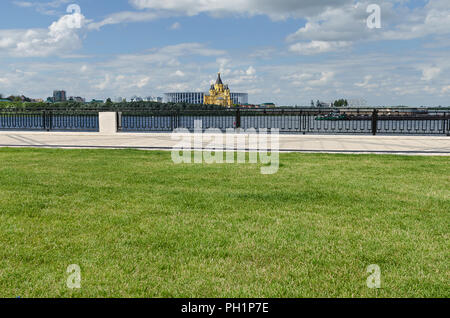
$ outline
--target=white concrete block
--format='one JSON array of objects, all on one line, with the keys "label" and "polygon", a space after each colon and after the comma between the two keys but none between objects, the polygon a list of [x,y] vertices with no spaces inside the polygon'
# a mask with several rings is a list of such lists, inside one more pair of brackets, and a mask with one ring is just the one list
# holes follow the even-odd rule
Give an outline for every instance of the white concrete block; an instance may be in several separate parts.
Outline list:
[{"label": "white concrete block", "polygon": [[99,131],[100,133],[109,134],[113,134],[117,133],[117,117],[116,112],[99,112]]}]

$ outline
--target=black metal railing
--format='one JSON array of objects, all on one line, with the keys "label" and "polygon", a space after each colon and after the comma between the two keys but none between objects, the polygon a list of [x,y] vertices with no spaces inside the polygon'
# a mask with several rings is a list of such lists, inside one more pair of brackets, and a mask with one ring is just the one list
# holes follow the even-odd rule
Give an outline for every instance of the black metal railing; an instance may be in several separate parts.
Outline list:
[{"label": "black metal railing", "polygon": [[0,130],[17,130],[70,131],[98,131],[99,129],[98,111],[57,110],[28,110],[4,109],[0,111]]},{"label": "black metal railing", "polygon": [[434,111],[430,112],[419,111],[415,109],[353,109],[341,111],[326,109],[228,109],[219,111],[202,110],[192,111],[167,111],[153,110],[143,111],[129,110],[119,114],[119,130],[125,132],[139,131],[144,132],[157,132],[172,131],[178,128],[183,128],[193,131],[195,127],[195,121],[201,121],[203,130],[214,128],[222,130],[240,128],[245,130],[252,129],[279,129],[280,133],[314,134],[370,134],[374,135],[389,134],[448,135],[450,131],[450,113]]},{"label": "black metal railing", "polygon": [[181,127],[193,131],[197,122],[201,122],[202,130],[214,128],[222,130],[231,129],[238,127],[236,121],[236,110],[231,110],[227,109],[220,111],[198,110],[178,110],[170,111],[164,110],[142,111],[130,110],[118,113],[118,123],[119,131],[130,132],[134,131],[141,132],[170,132]]},{"label": "black metal railing", "polygon": [[[369,134],[378,135],[383,134],[450,135],[450,112],[432,110],[407,109],[403,108],[399,109],[342,109],[338,110],[298,108],[286,109],[257,109],[234,108],[219,110],[195,110],[125,109],[117,111],[117,123],[119,132],[171,132],[179,128],[184,128],[192,132],[200,124],[202,130],[213,129],[225,130],[241,128],[242,130],[257,129],[277,129],[282,133],[305,134]],[[0,130],[32,130],[55,131],[99,131],[99,110],[79,109],[28,110],[20,109],[1,109],[0,114]]]}]

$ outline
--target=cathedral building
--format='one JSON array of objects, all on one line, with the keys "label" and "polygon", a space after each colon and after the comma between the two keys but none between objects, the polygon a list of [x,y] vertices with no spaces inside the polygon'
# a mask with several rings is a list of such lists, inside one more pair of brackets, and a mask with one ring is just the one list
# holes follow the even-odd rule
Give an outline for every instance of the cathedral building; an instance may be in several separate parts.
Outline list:
[{"label": "cathedral building", "polygon": [[210,86],[209,95],[204,95],[204,105],[217,105],[227,107],[231,107],[233,104],[230,91],[228,85],[224,85],[221,78],[220,73],[218,73],[218,77],[215,84]]},{"label": "cathedral building", "polygon": [[217,80],[215,84],[211,86],[209,93],[201,92],[172,92],[164,94],[164,102],[169,103],[180,103],[197,104],[216,105],[220,105],[224,107],[230,107],[234,105],[248,105],[248,93],[242,93],[230,92],[228,85],[224,85],[221,78],[221,74],[219,72]]}]

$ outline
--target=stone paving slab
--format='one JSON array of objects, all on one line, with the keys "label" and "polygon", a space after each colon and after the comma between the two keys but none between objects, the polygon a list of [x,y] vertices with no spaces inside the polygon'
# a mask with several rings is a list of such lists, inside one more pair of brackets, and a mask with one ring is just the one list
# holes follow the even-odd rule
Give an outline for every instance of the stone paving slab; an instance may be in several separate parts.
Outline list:
[{"label": "stone paving slab", "polygon": [[[379,136],[357,135],[280,135],[280,152],[314,152],[337,153],[376,153],[422,155],[439,155],[450,156],[450,137],[444,136]],[[176,139],[187,135],[179,134],[155,133],[123,133],[111,134],[68,132],[11,132],[1,131],[0,136],[0,147],[31,147],[54,148],[123,148],[171,150],[179,141]],[[204,135],[204,148],[210,143],[210,139],[218,135]],[[247,147],[252,148],[250,143]]]}]

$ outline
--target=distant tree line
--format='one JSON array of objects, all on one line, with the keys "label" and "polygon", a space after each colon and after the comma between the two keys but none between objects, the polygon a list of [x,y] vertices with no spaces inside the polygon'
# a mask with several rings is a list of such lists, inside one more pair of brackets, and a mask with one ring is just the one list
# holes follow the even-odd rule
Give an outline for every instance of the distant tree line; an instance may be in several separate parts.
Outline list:
[{"label": "distant tree line", "polygon": [[29,98],[24,96],[16,96],[12,95],[8,97],[4,97],[3,94],[0,94],[0,99],[4,99],[8,100],[12,102],[30,102],[33,101]]},{"label": "distant tree line", "polygon": [[66,109],[75,110],[106,110],[117,111],[130,109],[137,110],[220,110],[225,108],[223,106],[215,105],[192,104],[186,103],[167,103],[143,101],[137,102],[124,102],[114,103],[108,98],[105,103],[98,102],[84,103],[69,101],[52,103],[46,102],[36,102],[22,101],[21,99],[14,98],[12,99],[8,98],[8,101],[4,101],[0,102],[0,109],[17,108],[15,109],[34,110],[53,110],[62,110]]}]

